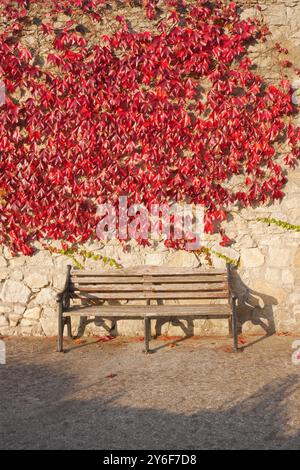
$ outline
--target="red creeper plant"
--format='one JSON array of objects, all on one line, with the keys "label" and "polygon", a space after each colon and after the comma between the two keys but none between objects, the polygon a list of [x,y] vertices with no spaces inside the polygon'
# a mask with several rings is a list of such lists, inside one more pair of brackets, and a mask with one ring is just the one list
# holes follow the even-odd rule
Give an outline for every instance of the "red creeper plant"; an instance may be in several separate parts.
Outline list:
[{"label": "red creeper plant", "polygon": [[[214,232],[233,206],[244,207],[271,202],[284,196],[285,168],[296,166],[300,153],[299,145],[300,129],[291,124],[294,110],[291,100],[291,86],[287,80],[282,81],[280,87],[266,83],[253,69],[247,50],[248,45],[256,41],[264,41],[269,30],[258,20],[242,20],[235,4],[202,0],[192,2],[147,0],[144,4],[147,17],[156,21],[157,31],[136,32],[131,30],[124,17],[118,16],[119,27],[115,34],[104,36],[96,43],[85,37],[84,27],[78,24],[78,15],[89,15],[92,21],[101,24],[106,2],[102,0],[42,1],[0,0],[0,77],[4,82],[7,92],[5,106],[0,107],[0,188],[3,195],[0,207],[0,242],[9,246],[13,252],[31,254],[34,240],[61,239],[71,243],[82,243],[93,237],[97,223],[96,208],[98,203],[117,201],[118,196],[126,194],[132,203],[143,203],[148,207],[153,203],[188,202],[205,206],[205,228],[208,233]],[[22,38],[33,21],[37,29],[37,37],[49,40],[52,48],[46,58],[46,64],[41,65],[34,51],[25,47]],[[278,142],[285,140],[290,149],[283,161],[277,153]],[[60,30],[55,27],[55,17],[62,12],[70,18]],[[157,9],[159,2],[168,10],[166,17],[158,22]],[[37,7],[48,11],[43,19],[32,17]],[[221,229],[223,246],[231,242]]]}]

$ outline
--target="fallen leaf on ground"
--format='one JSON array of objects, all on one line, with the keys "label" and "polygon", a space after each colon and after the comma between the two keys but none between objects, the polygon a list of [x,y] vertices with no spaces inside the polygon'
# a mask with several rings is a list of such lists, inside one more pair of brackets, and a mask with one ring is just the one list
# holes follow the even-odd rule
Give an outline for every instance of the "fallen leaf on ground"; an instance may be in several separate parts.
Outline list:
[{"label": "fallen leaf on ground", "polygon": [[277,336],[290,336],[290,333],[288,332],[279,332],[278,331]]},{"label": "fallen leaf on ground", "polygon": [[180,336],[172,336],[160,335],[162,336],[158,336],[157,339],[163,341],[174,341],[179,340],[184,338]]},{"label": "fallen leaf on ground", "polygon": [[240,335],[239,334],[238,340],[238,344],[243,345],[247,343],[247,341],[244,336]]},{"label": "fallen leaf on ground", "polygon": [[108,375],[104,377],[107,378],[113,378],[117,376],[117,374],[115,373],[110,373],[112,374],[108,374]]},{"label": "fallen leaf on ground", "polygon": [[232,346],[226,346],[222,348],[223,351],[227,353],[234,353],[234,350]]},{"label": "fallen leaf on ground", "polygon": [[94,336],[94,337],[97,341],[98,342],[105,342],[110,341],[114,339],[114,336],[110,335],[107,335],[103,336]]},{"label": "fallen leaf on ground", "polygon": [[142,342],[144,341],[144,337],[142,336],[138,337],[134,337],[126,338],[126,343],[138,342]]},{"label": "fallen leaf on ground", "polygon": [[86,343],[86,340],[81,339],[77,338],[79,339],[75,339],[74,342],[76,344],[82,344]]},{"label": "fallen leaf on ground", "polygon": [[226,340],[227,338],[227,336],[217,335],[208,335],[200,336],[194,335],[196,336],[190,336],[188,337],[194,340]]}]

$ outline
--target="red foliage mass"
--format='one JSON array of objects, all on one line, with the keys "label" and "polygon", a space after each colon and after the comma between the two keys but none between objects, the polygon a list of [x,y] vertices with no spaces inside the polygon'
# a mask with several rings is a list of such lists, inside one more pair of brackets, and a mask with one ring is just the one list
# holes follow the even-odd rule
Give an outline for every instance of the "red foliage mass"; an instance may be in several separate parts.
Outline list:
[{"label": "red foliage mass", "polygon": [[[246,47],[252,40],[263,40],[269,31],[256,20],[242,20],[234,4],[226,5],[219,1],[213,3],[201,0],[190,6],[184,6],[184,1],[167,1],[173,9],[168,18],[159,24],[160,33],[130,31],[125,18],[119,17],[120,29],[100,44],[89,43],[71,21],[58,34],[54,34],[51,20],[47,19],[38,26],[43,34],[52,38],[55,52],[48,55],[48,65],[54,64],[56,72],[35,65],[31,52],[24,48],[18,38],[25,25],[31,2],[1,0],[0,5],[1,14],[8,22],[0,37],[0,73],[7,90],[6,105],[0,107],[0,185],[2,197],[0,220],[0,242],[7,245],[15,252],[30,254],[32,241],[48,238],[83,242],[94,235],[97,222],[95,212],[97,202],[116,201],[119,195],[127,194],[131,202],[145,203],[187,201],[204,205],[206,210],[206,231],[213,232],[215,221],[223,221],[226,210],[237,203],[241,206],[266,203],[283,197],[283,187],[286,182],[283,165],[276,160],[276,141],[284,136],[289,141],[290,153],[285,160],[285,165],[294,166],[299,155],[299,129],[287,123],[285,118],[293,113],[290,83],[283,81],[280,88],[266,83],[252,69],[252,62],[246,55]],[[54,0],[53,15],[61,10],[72,18],[73,9],[89,12],[94,21],[101,21],[101,8],[105,2],[85,0],[62,1]],[[157,2],[148,0],[145,4],[148,18],[155,19]],[[15,100],[14,93],[19,90],[31,91],[25,100]],[[237,188],[229,183],[236,175],[240,182]],[[223,234],[223,245],[231,241]]]}]

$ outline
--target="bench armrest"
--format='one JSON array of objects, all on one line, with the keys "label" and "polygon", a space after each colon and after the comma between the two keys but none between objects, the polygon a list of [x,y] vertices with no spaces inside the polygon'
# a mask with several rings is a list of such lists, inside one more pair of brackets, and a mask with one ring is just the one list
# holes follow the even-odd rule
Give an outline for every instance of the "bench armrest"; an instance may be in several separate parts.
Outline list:
[{"label": "bench armrest", "polygon": [[69,264],[67,267],[66,277],[64,286],[61,291],[57,292],[56,296],[56,300],[58,303],[62,303],[64,299],[65,296],[68,295],[69,290],[70,274],[71,267]]},{"label": "bench armrest", "polygon": [[65,293],[66,293],[66,290],[65,290],[58,292],[56,295],[56,302],[61,302]]}]

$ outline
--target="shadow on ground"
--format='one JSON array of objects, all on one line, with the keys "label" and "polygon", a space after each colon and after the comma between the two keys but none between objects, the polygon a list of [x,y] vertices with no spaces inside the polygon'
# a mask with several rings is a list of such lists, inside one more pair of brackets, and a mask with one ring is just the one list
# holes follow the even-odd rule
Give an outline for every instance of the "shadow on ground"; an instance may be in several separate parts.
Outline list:
[{"label": "shadow on ground", "polygon": [[[12,377],[23,376],[22,382],[17,385],[15,390],[6,387],[6,396],[1,396],[0,423],[0,448],[5,449],[217,449],[265,449],[278,448],[295,449],[300,447],[300,431],[289,432],[289,417],[285,407],[285,402],[295,390],[300,376],[291,374],[284,379],[275,380],[248,397],[235,404],[225,403],[214,409],[201,409],[201,393],[199,397],[198,412],[190,414],[169,412],[164,409],[143,408],[135,406],[134,399],[131,407],[118,404],[126,390],[111,394],[103,393],[102,397],[97,396],[99,382],[78,388],[75,377],[66,371],[58,372],[52,368],[43,366],[12,365],[2,373],[4,380],[8,373]],[[81,392],[87,393],[88,399],[77,398]],[[75,388],[77,392],[72,396]]]}]

